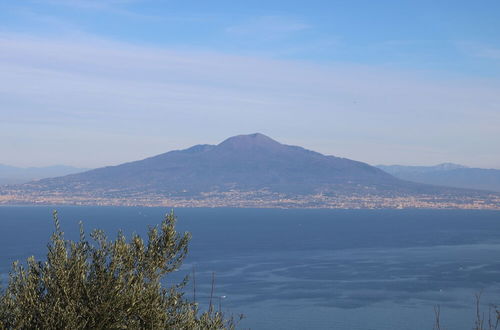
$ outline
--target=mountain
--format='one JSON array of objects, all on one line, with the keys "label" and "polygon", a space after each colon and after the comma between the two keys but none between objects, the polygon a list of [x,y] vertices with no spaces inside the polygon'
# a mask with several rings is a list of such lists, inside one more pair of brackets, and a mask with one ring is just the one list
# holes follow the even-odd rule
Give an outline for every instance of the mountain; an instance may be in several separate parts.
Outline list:
[{"label": "mountain", "polygon": [[[141,160],[114,166],[105,167],[60,177],[43,179],[19,185],[5,185],[0,188],[0,205],[40,204],[45,205],[109,205],[183,207],[272,207],[301,208],[451,208],[474,209],[500,209],[500,194],[477,190],[463,189],[411,182],[396,177],[378,168],[365,163],[344,158],[324,155],[301,147],[282,144],[262,134],[257,133],[231,137],[216,145],[197,145],[184,150],[176,150]],[[457,166],[446,165],[443,169]]]},{"label": "mountain", "polygon": [[381,185],[397,180],[390,175],[368,164],[331,156],[327,156],[299,147],[282,144],[262,134],[255,134],[234,136],[217,145],[197,145],[187,149],[172,151],[142,160],[93,170],[82,173],[51,179],[41,180],[30,185],[46,189],[60,189],[73,191],[104,190],[111,190],[123,192],[148,192],[178,194],[228,190],[235,189],[248,191],[266,188],[272,191],[310,193],[324,186],[344,184],[354,185],[358,184]]},{"label": "mountain", "polygon": [[412,166],[390,165],[378,165],[377,167],[401,179],[420,183],[446,186],[470,189],[477,189],[500,192],[500,170],[494,169],[471,168],[460,165],[449,163],[445,163],[434,166]]},{"label": "mountain", "polygon": [[438,165],[430,166],[415,166],[393,165],[376,165],[376,167],[381,169],[389,173],[407,173],[405,172],[420,173],[439,172],[460,169],[464,169],[468,167],[462,165],[451,163],[443,163]]},{"label": "mountain", "polygon": [[11,166],[0,164],[0,185],[5,184],[13,184],[29,182],[29,181],[42,179],[45,178],[56,177],[87,171],[88,169],[61,165],[57,165],[44,167],[32,167],[24,168]]},{"label": "mountain", "polygon": [[172,151],[139,161],[101,168],[62,177],[40,180],[23,186],[30,190],[75,193],[90,193],[96,196],[134,196],[144,194],[157,194],[165,196],[198,196],[203,193],[237,191],[257,191],[262,190],[286,194],[350,194],[439,193],[450,189],[419,184],[403,181],[377,168],[361,162],[333,156],[327,156],[301,147],[282,144],[262,134],[258,134],[240,135],[229,138],[217,145],[197,145],[187,149]]}]

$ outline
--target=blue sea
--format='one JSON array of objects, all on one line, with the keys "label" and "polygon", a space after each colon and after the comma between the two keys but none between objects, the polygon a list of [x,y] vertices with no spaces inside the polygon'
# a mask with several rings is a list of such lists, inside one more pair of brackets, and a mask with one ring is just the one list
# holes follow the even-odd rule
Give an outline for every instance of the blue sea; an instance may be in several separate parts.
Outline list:
[{"label": "blue sea", "polygon": [[[440,305],[443,328],[457,330],[473,328],[475,312],[474,294],[482,292],[481,300],[486,317],[489,303],[500,303],[500,211],[430,210],[306,210],[205,208],[179,208],[174,211],[178,217],[178,230],[192,232],[189,255],[182,269],[166,281],[173,283],[195,269],[197,299],[202,306],[208,303],[211,285],[211,274],[215,273],[215,301],[225,312],[235,314],[243,313],[247,317],[238,324],[243,329],[356,329],[412,330],[433,329],[435,305]],[[32,255],[40,259],[44,258],[49,237],[53,229],[52,210],[56,208],[67,238],[78,239],[78,221],[82,220],[87,231],[96,228],[103,229],[112,239],[120,229],[129,235],[134,232],[144,235],[148,226],[159,224],[169,209],[128,207],[64,207],[0,207],[0,277],[5,284],[13,260],[23,260]],[[193,295],[192,282],[185,289],[187,298]]]}]

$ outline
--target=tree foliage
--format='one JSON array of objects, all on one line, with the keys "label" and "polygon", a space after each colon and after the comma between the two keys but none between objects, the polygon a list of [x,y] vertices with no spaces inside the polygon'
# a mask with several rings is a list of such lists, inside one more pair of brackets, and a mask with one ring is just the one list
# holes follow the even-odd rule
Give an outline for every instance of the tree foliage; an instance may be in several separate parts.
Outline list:
[{"label": "tree foliage", "polygon": [[55,230],[48,245],[47,257],[45,261],[36,261],[34,257],[30,257],[25,265],[14,262],[7,287],[0,294],[0,328],[11,329],[154,329],[191,329],[195,328],[210,329],[234,328],[233,319],[224,319],[224,315],[210,306],[208,311],[200,313],[196,304],[184,298],[181,289],[187,282],[187,277],[181,283],[165,288],[162,280],[171,272],[178,270],[187,254],[190,235],[177,233],[175,227],[176,220],[173,213],[167,215],[159,227],[149,228],[147,243],[136,233],[129,242],[121,231],[115,240],[109,240],[101,230],[94,230],[91,235],[92,240],[87,240],[81,223],[80,226],[80,238],[77,242],[65,240],[56,212],[54,212]]}]

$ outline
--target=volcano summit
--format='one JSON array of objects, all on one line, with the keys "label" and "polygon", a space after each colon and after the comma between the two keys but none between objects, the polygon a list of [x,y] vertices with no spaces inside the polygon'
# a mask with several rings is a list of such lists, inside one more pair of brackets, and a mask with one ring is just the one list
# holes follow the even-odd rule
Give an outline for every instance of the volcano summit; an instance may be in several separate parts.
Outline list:
[{"label": "volcano summit", "polygon": [[81,173],[35,181],[22,185],[8,187],[4,195],[24,196],[36,196],[38,202],[44,203],[57,197],[61,203],[80,201],[84,204],[121,204],[120,200],[127,205],[169,205],[196,206],[289,206],[297,202],[299,206],[329,207],[349,204],[353,208],[352,200],[393,200],[413,198],[455,200],[459,197],[466,200],[477,198],[490,199],[495,197],[478,191],[419,184],[398,179],[380,169],[362,162],[322,154],[296,146],[282,144],[260,133],[230,137],[217,145],[197,145],[184,150],[176,150],[141,160],[92,170]]}]

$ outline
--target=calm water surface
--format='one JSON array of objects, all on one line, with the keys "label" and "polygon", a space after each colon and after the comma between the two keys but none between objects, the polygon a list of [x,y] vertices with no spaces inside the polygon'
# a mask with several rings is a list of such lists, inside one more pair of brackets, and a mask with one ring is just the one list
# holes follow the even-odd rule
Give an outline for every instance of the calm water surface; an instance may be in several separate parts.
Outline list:
[{"label": "calm water surface", "polygon": [[[191,232],[190,254],[183,267],[170,281],[175,281],[196,267],[197,296],[200,303],[208,303],[212,271],[216,274],[216,300],[226,312],[246,314],[246,319],[240,323],[241,328],[264,329],[432,329],[434,319],[433,305],[441,305],[442,322],[447,329],[472,329],[474,313],[474,294],[483,290],[483,303],[500,303],[500,212],[487,211],[439,210],[280,210],[258,209],[176,209],[179,230]],[[53,229],[51,214],[53,207],[0,207],[0,276],[5,280],[12,261],[34,255],[38,258],[44,257],[49,236]],[[158,208],[94,207],[57,207],[67,238],[78,239],[78,220],[83,220],[86,229],[101,228],[112,238],[120,228],[127,234],[134,232],[144,235],[148,225],[157,225],[168,210]],[[186,287],[186,296],[192,296],[192,287]]]}]

